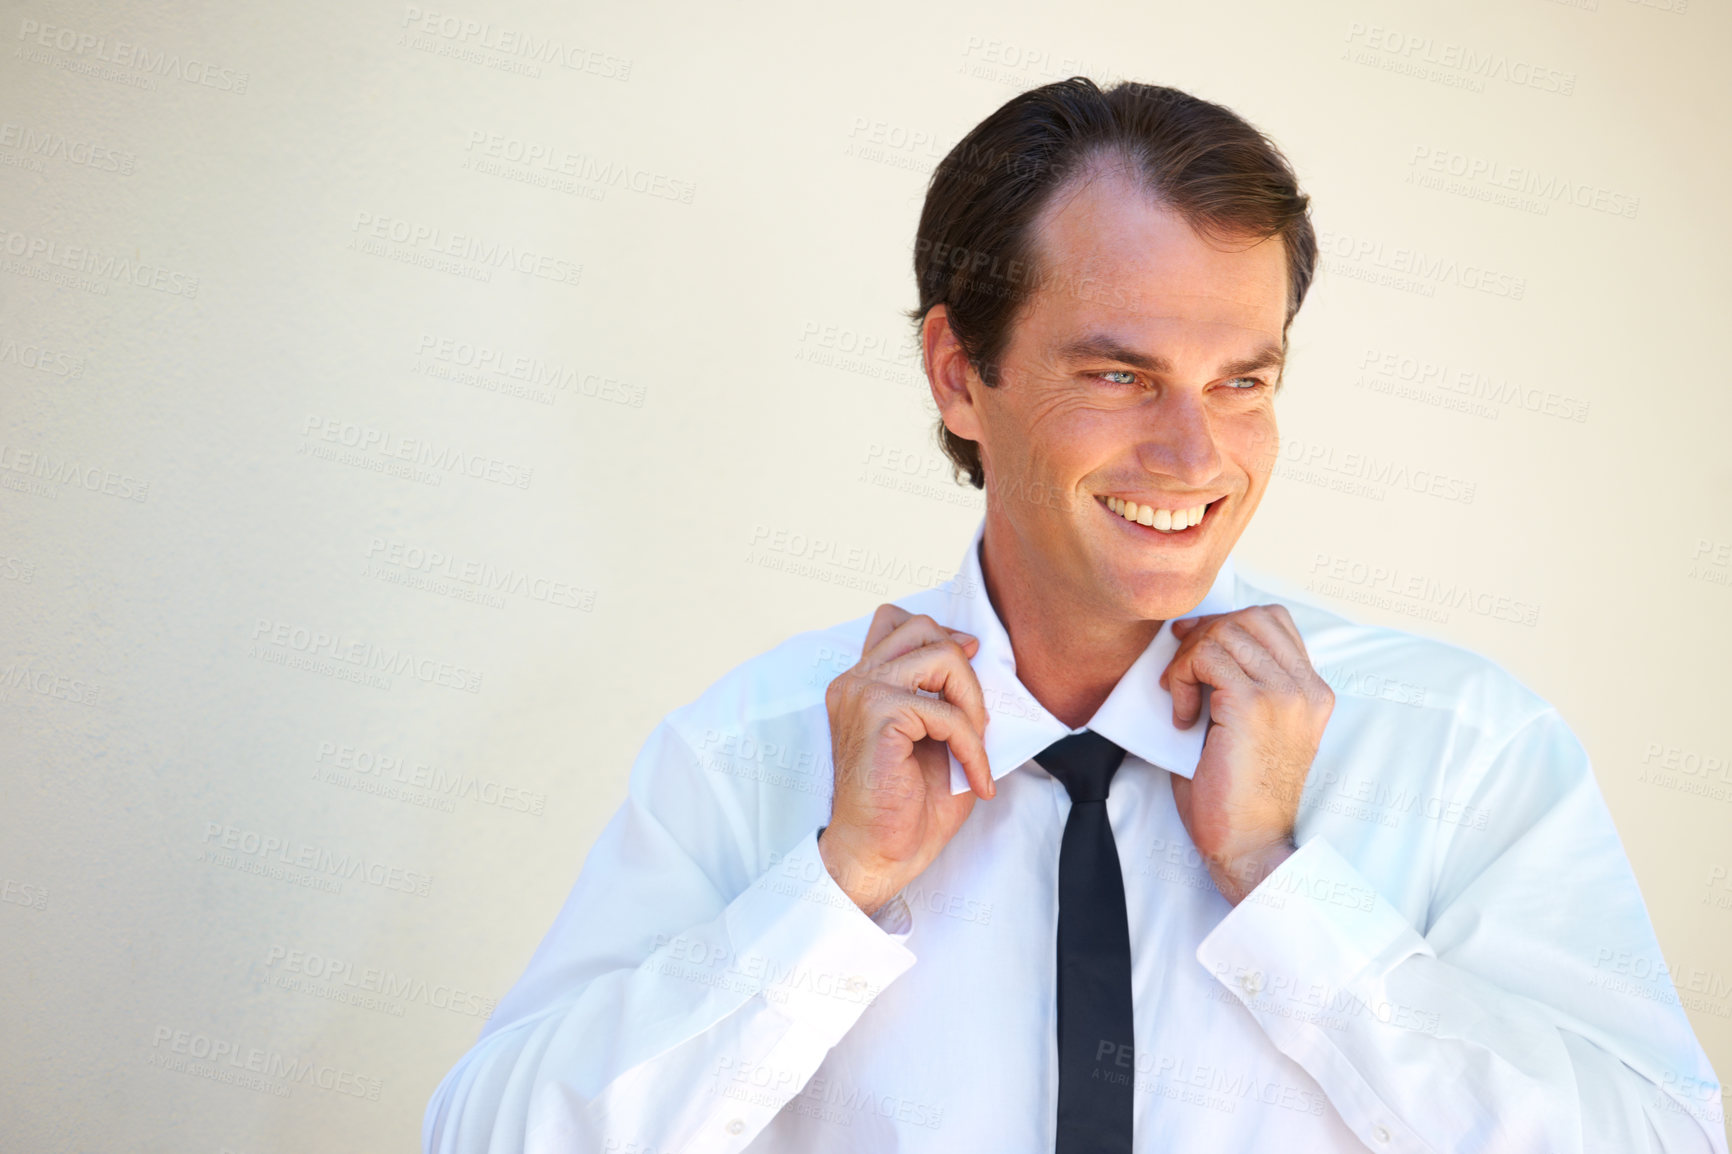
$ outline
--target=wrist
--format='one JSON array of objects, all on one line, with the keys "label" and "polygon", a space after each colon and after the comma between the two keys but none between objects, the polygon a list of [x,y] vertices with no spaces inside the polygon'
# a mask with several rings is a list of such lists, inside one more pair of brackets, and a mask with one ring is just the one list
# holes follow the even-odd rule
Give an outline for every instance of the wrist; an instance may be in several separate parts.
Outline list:
[{"label": "wrist", "polygon": [[1277,840],[1229,858],[1211,860],[1209,869],[1218,889],[1232,906],[1237,906],[1268,876],[1273,872],[1297,850],[1296,844],[1290,832]]},{"label": "wrist", "polygon": [[873,916],[902,888],[888,871],[870,865],[847,844],[845,835],[833,827],[820,828],[817,840],[819,854],[824,866],[838,886],[868,917]]}]

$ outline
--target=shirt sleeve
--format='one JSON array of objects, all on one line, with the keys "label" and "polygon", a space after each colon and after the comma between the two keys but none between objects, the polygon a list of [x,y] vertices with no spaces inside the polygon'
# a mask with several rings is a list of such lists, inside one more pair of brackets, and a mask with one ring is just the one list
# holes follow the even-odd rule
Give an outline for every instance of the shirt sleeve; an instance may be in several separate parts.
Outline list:
[{"label": "shirt sleeve", "polygon": [[664,721],[634,764],[627,800],[599,837],[551,931],[474,1046],[444,1078],[428,1103],[422,1129],[426,1154],[633,1151],[638,1154],[730,1152],[742,1149],[797,1092],[881,990],[914,963],[895,910],[869,919],[834,882],[816,851],[816,827],[753,878],[750,863],[760,860],[742,807],[706,780],[689,745]]},{"label": "shirt sleeve", "polygon": [[1321,834],[1304,841],[1204,938],[1196,956],[1246,1007],[1277,1047],[1314,1077],[1347,1126],[1373,1151],[1425,1152],[1510,1151],[1727,1152],[1720,1086],[1673,989],[1643,899],[1584,750],[1555,710],[1548,707],[1504,742],[1470,783],[1457,815],[1478,818],[1450,824],[1438,850],[1428,931],[1423,933]]}]

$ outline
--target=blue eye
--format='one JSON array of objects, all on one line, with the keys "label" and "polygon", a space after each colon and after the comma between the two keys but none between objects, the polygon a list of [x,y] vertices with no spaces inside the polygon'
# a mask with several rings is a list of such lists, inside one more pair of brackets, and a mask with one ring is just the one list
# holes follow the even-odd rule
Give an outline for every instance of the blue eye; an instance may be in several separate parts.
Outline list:
[{"label": "blue eye", "polygon": [[1097,375],[1106,378],[1121,377],[1126,379],[1119,381],[1113,381],[1110,383],[1133,384],[1137,381],[1134,373],[1126,370],[1110,370]]},{"label": "blue eye", "polygon": [[1264,383],[1261,379],[1253,377],[1240,377],[1238,378],[1233,378],[1233,383],[1242,382],[1248,382],[1248,388],[1261,387]]}]

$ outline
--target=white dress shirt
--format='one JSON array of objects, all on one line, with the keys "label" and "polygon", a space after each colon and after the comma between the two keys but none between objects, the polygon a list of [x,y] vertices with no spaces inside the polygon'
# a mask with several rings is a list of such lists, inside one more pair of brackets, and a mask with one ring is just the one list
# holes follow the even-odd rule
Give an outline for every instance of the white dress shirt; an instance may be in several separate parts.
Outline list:
[{"label": "white dress shirt", "polygon": [[[1123,869],[1133,956],[1137,1152],[1727,1151],[1718,1081],[1678,1002],[1635,879],[1583,749],[1556,710],[1491,661],[1449,644],[1351,621],[1253,585],[1228,561],[1192,616],[1270,602],[1286,605],[1337,700],[1299,805],[1294,853],[1234,908],[1219,894],[1175,810],[1169,774],[1193,775],[1207,724],[1176,731],[1159,677],[1177,644],[1166,625],[1087,724],[1128,751],[1106,804]],[[627,797],[590,852],[567,902],[524,973],[428,1103],[422,1138],[428,1154],[801,1152],[1036,1154],[1054,1149],[1056,1098],[1055,970],[1058,860],[1069,795],[1030,758],[1068,732],[1017,681],[1009,640],[981,584],[978,528],[954,581],[896,602],[980,638],[975,667],[991,715],[984,739],[997,788],[922,875],[872,918],[851,903],[820,862],[815,832],[829,820],[832,773],[825,685],[857,659],[871,616],[796,636],[733,670],[653,730],[631,770]]]}]

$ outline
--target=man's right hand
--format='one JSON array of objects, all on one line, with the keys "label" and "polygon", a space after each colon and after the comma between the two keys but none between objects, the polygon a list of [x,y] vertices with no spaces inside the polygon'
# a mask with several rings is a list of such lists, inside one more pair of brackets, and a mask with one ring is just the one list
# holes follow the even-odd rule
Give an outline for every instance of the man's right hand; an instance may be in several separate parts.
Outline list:
[{"label": "man's right hand", "polygon": [[[969,660],[979,649],[978,639],[884,603],[873,617],[859,662],[831,682],[825,696],[832,738],[834,785],[831,820],[819,839],[819,851],[830,874],[869,916],[924,870],[954,835],[978,798],[991,798],[995,792],[981,736],[988,721],[983,692]],[[947,747],[965,770],[972,792],[951,794]]]}]

